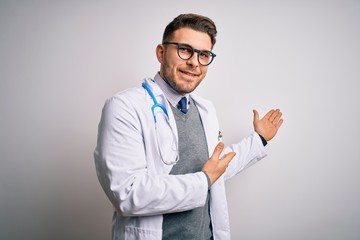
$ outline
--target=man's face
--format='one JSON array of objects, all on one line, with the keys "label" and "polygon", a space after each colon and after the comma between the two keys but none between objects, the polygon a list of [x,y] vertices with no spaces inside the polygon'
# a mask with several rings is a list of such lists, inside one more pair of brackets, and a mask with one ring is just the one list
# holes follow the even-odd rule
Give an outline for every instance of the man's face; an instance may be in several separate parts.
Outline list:
[{"label": "man's face", "polygon": [[[156,49],[157,58],[161,64],[160,73],[161,77],[175,90],[182,95],[192,92],[200,83],[206,75],[208,66],[202,66],[198,61],[198,53],[195,52],[191,58],[187,60],[184,60],[179,57],[177,53],[177,46],[172,44],[165,45],[159,44]],[[188,28],[182,28],[177,30],[173,33],[173,37],[169,42],[185,43],[191,45],[193,48],[201,50],[209,50],[210,52],[212,46],[210,37],[208,34]]]}]

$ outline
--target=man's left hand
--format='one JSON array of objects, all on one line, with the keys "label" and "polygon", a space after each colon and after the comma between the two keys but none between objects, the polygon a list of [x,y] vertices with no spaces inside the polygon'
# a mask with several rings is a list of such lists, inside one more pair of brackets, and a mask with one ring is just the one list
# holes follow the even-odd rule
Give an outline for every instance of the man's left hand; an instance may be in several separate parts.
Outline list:
[{"label": "man's left hand", "polygon": [[266,141],[270,141],[276,134],[278,130],[281,126],[283,122],[283,119],[281,118],[282,114],[280,110],[279,109],[273,110],[273,109],[268,112],[262,119],[259,119],[259,115],[256,109],[253,110],[254,116],[254,120],[253,122],[255,131],[260,135],[265,138]]}]

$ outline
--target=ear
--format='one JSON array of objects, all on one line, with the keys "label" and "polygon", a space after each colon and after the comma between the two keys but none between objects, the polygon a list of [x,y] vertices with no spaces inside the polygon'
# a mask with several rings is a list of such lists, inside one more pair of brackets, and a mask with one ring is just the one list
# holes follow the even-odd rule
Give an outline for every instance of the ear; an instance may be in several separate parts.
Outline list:
[{"label": "ear", "polygon": [[156,55],[159,62],[160,63],[162,64],[164,60],[164,56],[165,52],[164,45],[160,44],[158,44],[156,48]]}]

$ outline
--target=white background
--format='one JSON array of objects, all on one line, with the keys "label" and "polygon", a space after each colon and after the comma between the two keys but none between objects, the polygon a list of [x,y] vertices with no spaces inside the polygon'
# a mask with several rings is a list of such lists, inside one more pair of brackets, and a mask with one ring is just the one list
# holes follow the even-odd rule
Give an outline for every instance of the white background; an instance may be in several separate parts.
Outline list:
[{"label": "white background", "polygon": [[153,77],[160,67],[155,57],[155,46],[160,43],[164,27],[179,13],[193,12],[210,16],[218,25],[218,38],[214,50],[217,55],[197,93],[212,100],[216,105],[226,144],[237,141],[252,132],[252,109],[257,108],[262,116],[270,108],[282,108],[285,121],[277,136],[267,147],[268,157],[229,181],[227,190],[233,239],[256,240],[277,240],[360,239],[360,149],[359,145],[360,131],[360,1],[354,0],[322,1],[318,0],[294,1],[118,1],[2,1],[0,3],[0,232],[0,239],[110,239],[112,208],[97,181],[93,159],[98,124],[102,107],[106,98],[118,91],[139,85],[143,77]]}]

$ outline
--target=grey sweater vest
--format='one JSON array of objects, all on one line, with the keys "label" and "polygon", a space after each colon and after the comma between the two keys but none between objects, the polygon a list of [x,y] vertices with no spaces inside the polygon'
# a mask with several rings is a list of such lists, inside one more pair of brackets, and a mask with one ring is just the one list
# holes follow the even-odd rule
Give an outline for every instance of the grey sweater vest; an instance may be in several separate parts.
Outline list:
[{"label": "grey sweater vest", "polygon": [[[201,171],[203,165],[209,158],[207,143],[201,119],[197,108],[191,98],[188,112],[185,114],[176,108],[172,108],[175,118],[177,126],[179,139],[179,159],[178,164],[174,165],[170,173],[174,175],[193,173]],[[211,222],[209,208],[209,191],[208,194],[205,206],[188,211],[168,214],[163,214],[163,239],[170,240],[184,240],[188,239],[195,240],[207,240],[212,239],[212,235]]]}]

